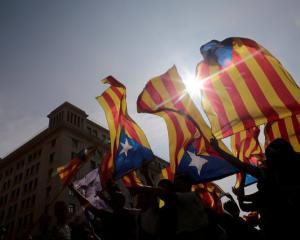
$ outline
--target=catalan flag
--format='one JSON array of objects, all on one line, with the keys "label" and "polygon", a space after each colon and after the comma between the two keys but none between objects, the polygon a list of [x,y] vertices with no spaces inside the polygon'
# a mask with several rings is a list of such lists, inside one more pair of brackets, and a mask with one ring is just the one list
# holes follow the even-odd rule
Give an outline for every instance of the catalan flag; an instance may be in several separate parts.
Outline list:
[{"label": "catalan flag", "polygon": [[[208,181],[224,177],[234,173],[238,171],[223,159],[210,147],[208,139],[204,136],[211,136],[209,129],[205,122],[202,118],[195,105],[186,92],[185,87],[174,66],[166,73],[161,76],[151,79],[146,85],[143,91],[140,95],[137,102],[139,112],[152,113],[162,117],[165,121],[167,126],[169,138],[170,166],[172,174],[178,174],[185,173],[190,175],[195,183]],[[196,120],[200,125],[197,125]]]},{"label": "catalan flag", "polygon": [[259,142],[258,138],[260,130],[259,127],[253,127],[238,133],[231,137],[231,147],[234,155],[241,160],[252,164],[253,165],[259,165],[258,161],[263,159],[264,157],[263,151]]},{"label": "catalan flag", "polygon": [[174,179],[174,172],[172,172],[171,167],[169,164],[167,167],[162,169],[161,172],[160,179],[167,179],[171,181],[175,180]]},{"label": "catalan flag", "polygon": [[[231,136],[231,147],[234,155],[242,161],[256,166],[260,165],[261,162],[264,158],[264,154],[258,139],[260,131],[259,127],[253,127],[248,129],[235,134],[235,135]],[[247,175],[246,178],[246,184],[244,185],[249,185],[255,182],[257,180],[256,179],[252,177]],[[235,188],[239,188],[242,178],[242,177],[240,173],[238,173],[237,176],[236,185],[235,183]]]},{"label": "catalan flag", "polygon": [[58,167],[57,170],[58,175],[64,187],[68,185],[71,181],[74,176],[85,162],[87,162],[94,153],[96,151],[96,147],[91,147],[91,148],[80,150],[82,151],[78,152],[74,158],[70,160],[70,161],[67,165]]},{"label": "catalan flag", "polygon": [[106,184],[109,183],[107,182],[113,179],[113,166],[114,164],[111,152],[109,150],[109,152],[105,154],[103,158],[98,167],[98,171],[102,185],[103,188],[106,188]]},{"label": "catalan flag", "polygon": [[300,115],[293,115],[293,116],[276,121],[271,122],[266,124],[264,132],[265,134],[265,145],[267,146],[269,143],[277,138],[282,138],[289,142],[293,147],[296,152],[300,152]]},{"label": "catalan flag", "polygon": [[144,185],[141,180],[137,175],[137,171],[132,171],[130,172],[126,175],[121,178],[122,180],[122,184],[123,182],[124,186],[129,187],[135,187],[142,186]]},{"label": "catalan flag", "polygon": [[300,113],[300,90],[291,76],[276,58],[270,54],[267,50],[253,40],[235,37],[236,38],[228,38],[222,41],[213,40],[202,46],[200,50],[205,59],[197,65],[196,73],[197,79],[201,80],[202,98],[202,104],[211,124],[213,133],[217,139],[226,137],[249,128],[288,117]]},{"label": "catalan flag", "polygon": [[225,194],[223,190],[216,184],[212,182],[207,182],[209,183],[202,183],[195,185],[192,186],[192,191],[194,191],[198,193],[201,200],[206,208],[209,208],[219,213],[223,213],[223,208],[221,200],[222,196]]},{"label": "catalan flag", "polygon": [[112,171],[112,179],[118,179],[126,175],[130,172],[138,168],[146,161],[150,161],[154,157],[144,133],[140,127],[131,119],[127,112],[126,95],[126,87],[111,76],[101,81],[112,85],[102,93],[102,95],[96,98],[104,110],[110,131],[111,151],[111,157],[108,157],[106,167]]}]

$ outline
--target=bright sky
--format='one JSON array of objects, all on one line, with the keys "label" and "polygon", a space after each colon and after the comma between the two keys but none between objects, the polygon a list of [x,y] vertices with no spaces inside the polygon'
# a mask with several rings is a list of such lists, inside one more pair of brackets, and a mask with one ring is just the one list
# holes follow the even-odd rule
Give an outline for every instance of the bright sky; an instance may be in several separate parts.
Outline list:
[{"label": "bright sky", "polygon": [[221,40],[231,36],[251,37],[265,47],[280,60],[299,84],[300,78],[300,10],[300,2],[296,0],[209,1],[155,0],[150,1],[132,0],[88,0],[55,0],[51,1],[25,0],[1,0],[0,6],[0,155],[3,157],[46,127],[48,123],[46,116],[49,112],[65,101],[69,101],[86,111],[89,117],[102,125],[107,126],[103,111],[94,98],[107,88],[98,81],[110,74],[127,86],[127,100],[130,114],[141,126],[145,132],[155,154],[168,160],[168,140],[165,124],[159,117],[136,113],[136,99],[149,79],[163,73],[175,63],[181,75],[194,74],[196,65],[202,58],[199,51],[201,45],[213,39]]}]

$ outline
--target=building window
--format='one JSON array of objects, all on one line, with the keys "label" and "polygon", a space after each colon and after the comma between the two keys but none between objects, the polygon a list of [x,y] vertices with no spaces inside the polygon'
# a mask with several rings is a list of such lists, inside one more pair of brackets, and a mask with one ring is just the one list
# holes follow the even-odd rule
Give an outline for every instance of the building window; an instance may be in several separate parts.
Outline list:
[{"label": "building window", "polygon": [[46,197],[49,198],[51,193],[51,186],[48,186],[46,189]]},{"label": "building window", "polygon": [[30,181],[29,184],[29,188],[28,186],[30,192],[32,189],[32,183],[34,182]]},{"label": "building window", "polygon": [[31,206],[33,207],[35,203],[35,195],[33,195],[31,199]]},{"label": "building window", "polygon": [[16,197],[18,198],[20,192],[20,188],[19,187],[16,191]]},{"label": "building window", "polygon": [[35,166],[35,173],[38,173],[39,169],[40,163],[37,163]]},{"label": "building window", "polygon": [[56,143],[56,139],[53,139],[51,142],[51,147],[54,147]]},{"label": "building window", "polygon": [[33,221],[33,214],[32,212],[29,216],[29,223],[31,224]]},{"label": "building window", "polygon": [[53,169],[52,168],[48,170],[48,179],[50,180],[52,176],[53,172]]},{"label": "building window", "polygon": [[23,222],[23,226],[26,227],[27,225],[27,214],[24,218]]},{"label": "building window", "polygon": [[33,189],[35,190],[37,186],[38,179],[37,178],[34,180]]},{"label": "building window", "polygon": [[87,130],[90,135],[92,134],[92,129],[89,127],[87,127]]},{"label": "building window", "polygon": [[18,180],[19,182],[20,183],[22,179],[22,175],[24,174],[20,173],[18,178],[20,179]]},{"label": "building window", "polygon": [[49,157],[49,163],[53,163],[54,159],[55,152],[54,154],[54,152],[50,154]]},{"label": "building window", "polygon": [[93,130],[92,134],[93,133],[92,135],[97,137],[97,135],[98,135],[96,130]]},{"label": "building window", "polygon": [[75,139],[72,138],[72,147],[76,149],[77,149],[79,145],[79,141]]},{"label": "building window", "polygon": [[30,172],[30,176],[33,174],[34,166],[31,166]]},{"label": "building window", "polygon": [[26,193],[27,193],[27,184],[25,184],[24,187],[23,192]]},{"label": "building window", "polygon": [[71,202],[68,206],[68,211],[72,216],[75,212],[75,204],[71,204]]},{"label": "building window", "polygon": [[10,199],[13,200],[14,200],[15,196],[15,190],[13,190],[11,194],[11,195]]},{"label": "building window", "polygon": [[17,184],[18,176],[15,176],[14,179],[13,183],[14,185]]}]

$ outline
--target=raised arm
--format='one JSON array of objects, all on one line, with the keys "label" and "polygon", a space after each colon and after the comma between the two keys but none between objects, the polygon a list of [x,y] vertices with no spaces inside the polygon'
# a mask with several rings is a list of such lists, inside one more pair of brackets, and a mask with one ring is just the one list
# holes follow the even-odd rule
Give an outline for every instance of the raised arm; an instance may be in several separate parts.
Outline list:
[{"label": "raised arm", "polygon": [[213,138],[210,141],[211,146],[227,161],[235,167],[239,169],[241,171],[249,174],[257,178],[261,177],[260,176],[260,172],[258,168],[247,163],[242,162],[242,161],[230,154],[226,152],[222,149],[219,146],[217,139]]}]

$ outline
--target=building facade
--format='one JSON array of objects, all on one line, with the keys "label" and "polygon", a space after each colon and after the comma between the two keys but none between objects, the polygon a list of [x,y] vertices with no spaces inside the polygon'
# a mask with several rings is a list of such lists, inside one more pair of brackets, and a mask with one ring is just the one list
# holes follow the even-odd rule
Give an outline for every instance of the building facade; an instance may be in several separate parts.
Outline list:
[{"label": "building facade", "polygon": [[[70,217],[80,217],[80,212],[81,206],[73,194],[68,188],[62,189],[62,185],[56,171],[57,167],[67,164],[79,151],[86,147],[97,146],[98,150],[91,160],[86,163],[75,176],[76,179],[80,179],[91,170],[97,167],[106,152],[110,150],[109,134],[108,130],[93,122],[87,119],[88,115],[84,111],[69,103],[65,102],[54,110],[48,115],[49,121],[48,128],[41,132],[26,143],[2,159],[0,159],[0,225],[4,225],[7,230],[7,239],[16,239],[26,235],[30,231],[36,232],[42,231],[45,226],[49,227],[54,222],[53,207],[53,203],[58,200],[62,200],[67,203]],[[157,158],[149,164],[150,176],[157,182],[160,170],[168,164],[161,159]],[[47,216],[46,220],[43,216]]]}]

